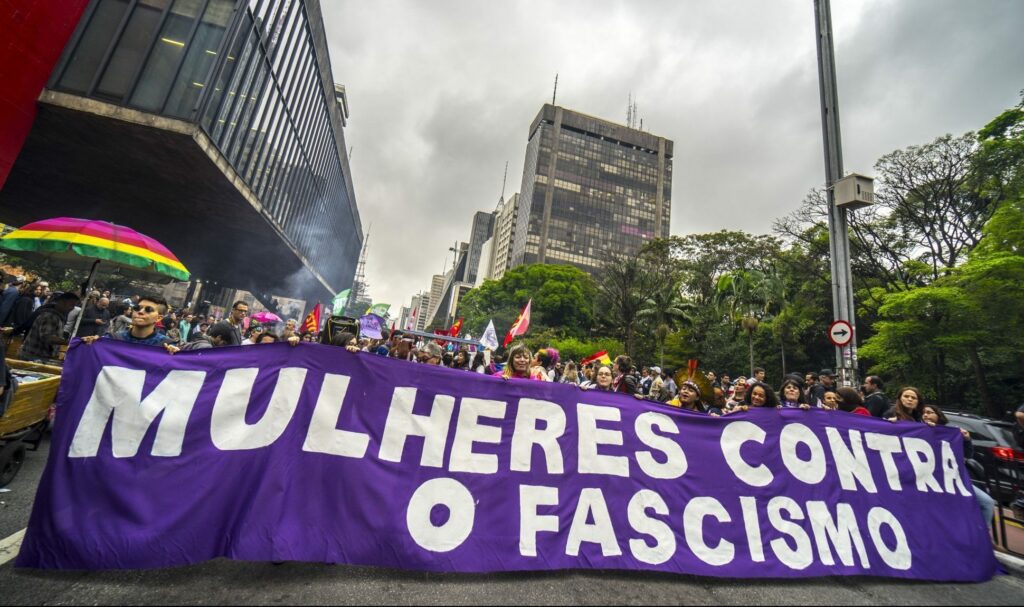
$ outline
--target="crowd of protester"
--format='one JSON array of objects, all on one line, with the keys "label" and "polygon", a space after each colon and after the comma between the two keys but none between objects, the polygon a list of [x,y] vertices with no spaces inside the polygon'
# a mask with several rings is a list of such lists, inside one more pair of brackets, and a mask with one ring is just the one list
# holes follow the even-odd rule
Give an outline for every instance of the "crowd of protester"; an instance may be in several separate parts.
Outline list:
[{"label": "crowd of protester", "polygon": [[[36,362],[53,363],[74,334],[88,344],[103,338],[164,348],[171,354],[181,351],[285,342],[292,344],[318,341],[356,353],[360,352],[502,378],[571,384],[582,390],[611,392],[712,416],[726,416],[754,408],[815,409],[873,417],[894,422],[912,422],[944,427],[949,421],[938,406],[926,402],[917,387],[901,387],[890,401],[882,377],[868,376],[859,389],[838,386],[833,370],[788,374],[775,384],[769,381],[763,368],[754,368],[751,377],[697,370],[695,365],[679,372],[654,366],[637,366],[629,356],[619,355],[612,363],[562,360],[556,348],[542,348],[534,352],[523,343],[515,344],[502,354],[473,346],[457,346],[449,340],[427,338],[398,330],[384,333],[382,340],[358,336],[358,327],[321,333],[300,331],[296,319],[272,323],[249,321],[249,305],[244,301],[235,301],[224,319],[194,313],[188,309],[174,310],[158,295],[137,295],[119,299],[107,291],[91,291],[83,302],[76,293],[51,292],[48,284],[11,275],[4,278],[5,289],[0,294],[0,326],[7,336],[22,336],[19,358]],[[987,521],[991,518],[994,500],[978,488],[974,489]],[[973,451],[970,433],[962,430],[967,458]],[[1024,405],[1015,413],[1019,425],[1024,428]]]}]

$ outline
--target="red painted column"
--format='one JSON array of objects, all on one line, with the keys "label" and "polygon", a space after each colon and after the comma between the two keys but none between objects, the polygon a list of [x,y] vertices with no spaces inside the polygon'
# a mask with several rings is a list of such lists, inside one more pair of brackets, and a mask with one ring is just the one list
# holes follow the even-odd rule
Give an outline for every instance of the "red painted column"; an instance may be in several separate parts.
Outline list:
[{"label": "red painted column", "polygon": [[0,0],[0,188],[4,183],[33,124],[37,110],[36,102],[88,3],[88,0]]}]

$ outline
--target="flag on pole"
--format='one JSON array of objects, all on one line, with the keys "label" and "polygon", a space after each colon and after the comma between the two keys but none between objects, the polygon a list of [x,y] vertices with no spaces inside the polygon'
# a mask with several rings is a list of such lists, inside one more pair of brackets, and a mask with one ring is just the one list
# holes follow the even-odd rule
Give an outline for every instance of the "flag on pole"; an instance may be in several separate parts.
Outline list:
[{"label": "flag on pole", "polygon": [[414,308],[411,316],[409,319],[405,328],[407,330],[413,330],[416,323],[416,319],[418,311],[418,307]]},{"label": "flag on pole", "polygon": [[332,301],[332,306],[333,314],[338,315],[343,314],[347,304],[351,289],[346,289],[335,295]]},{"label": "flag on pole", "polygon": [[463,323],[463,318],[459,318],[448,330],[448,335],[452,337],[458,337]]},{"label": "flag on pole", "polygon": [[584,366],[592,362],[600,362],[601,364],[605,364],[610,365],[612,362],[608,355],[607,351],[600,351],[580,361],[580,365]]},{"label": "flag on pole", "polygon": [[488,325],[483,335],[480,340],[480,342],[484,347],[495,351],[499,346],[495,328],[493,324],[493,320],[490,320]]},{"label": "flag on pole", "polygon": [[383,318],[387,316],[390,308],[390,304],[383,303],[381,304],[373,304],[366,312],[366,314],[373,314]]},{"label": "flag on pole", "polygon": [[517,336],[523,335],[528,331],[530,320],[530,313],[532,302],[531,298],[524,309],[517,318],[510,329],[504,341],[504,346],[507,347],[513,340]]},{"label": "flag on pole", "polygon": [[319,332],[321,317],[321,305],[319,301],[314,308],[306,318],[303,325],[304,332],[311,333],[315,333]]}]

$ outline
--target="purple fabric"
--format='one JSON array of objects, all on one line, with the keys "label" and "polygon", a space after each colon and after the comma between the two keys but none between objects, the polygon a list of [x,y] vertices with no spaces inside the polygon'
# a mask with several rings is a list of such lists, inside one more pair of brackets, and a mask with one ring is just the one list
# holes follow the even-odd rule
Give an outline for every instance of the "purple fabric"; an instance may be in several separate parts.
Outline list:
[{"label": "purple fabric", "polygon": [[361,337],[367,337],[373,339],[383,339],[383,327],[384,321],[380,316],[373,314],[368,314],[363,316],[359,319],[360,333]]},{"label": "purple fabric", "polygon": [[74,342],[67,358],[50,456],[18,560],[22,567],[91,569],[168,567],[216,558],[319,561],[437,571],[477,572],[582,568],[651,570],[724,577],[865,575],[979,582],[997,573],[997,564],[962,462],[962,444],[958,430],[884,421],[822,410],[756,410],[718,419],[628,397],[548,382],[512,381],[405,362],[314,344],[216,348],[171,355],[160,349],[102,340],[90,346]]}]

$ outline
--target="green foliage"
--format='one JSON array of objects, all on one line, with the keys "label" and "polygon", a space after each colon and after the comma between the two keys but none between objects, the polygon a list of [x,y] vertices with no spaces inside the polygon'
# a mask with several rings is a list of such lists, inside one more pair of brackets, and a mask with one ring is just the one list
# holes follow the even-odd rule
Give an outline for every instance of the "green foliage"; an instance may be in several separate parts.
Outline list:
[{"label": "green foliage", "polygon": [[613,358],[624,351],[623,343],[613,338],[580,339],[575,337],[558,337],[555,333],[548,331],[526,338],[526,344],[535,351],[543,347],[551,347],[557,349],[563,361],[573,360],[577,362],[598,352],[605,351]]},{"label": "green foliage", "polygon": [[594,323],[594,306],[597,290],[596,284],[588,274],[572,266],[544,264],[534,264],[511,269],[498,281],[486,281],[480,286],[469,291],[460,302],[458,315],[464,317],[466,329],[475,335],[482,334],[489,320],[493,319],[500,340],[514,322],[528,301],[532,299],[530,335],[547,328],[556,329],[559,335],[586,337]]}]

